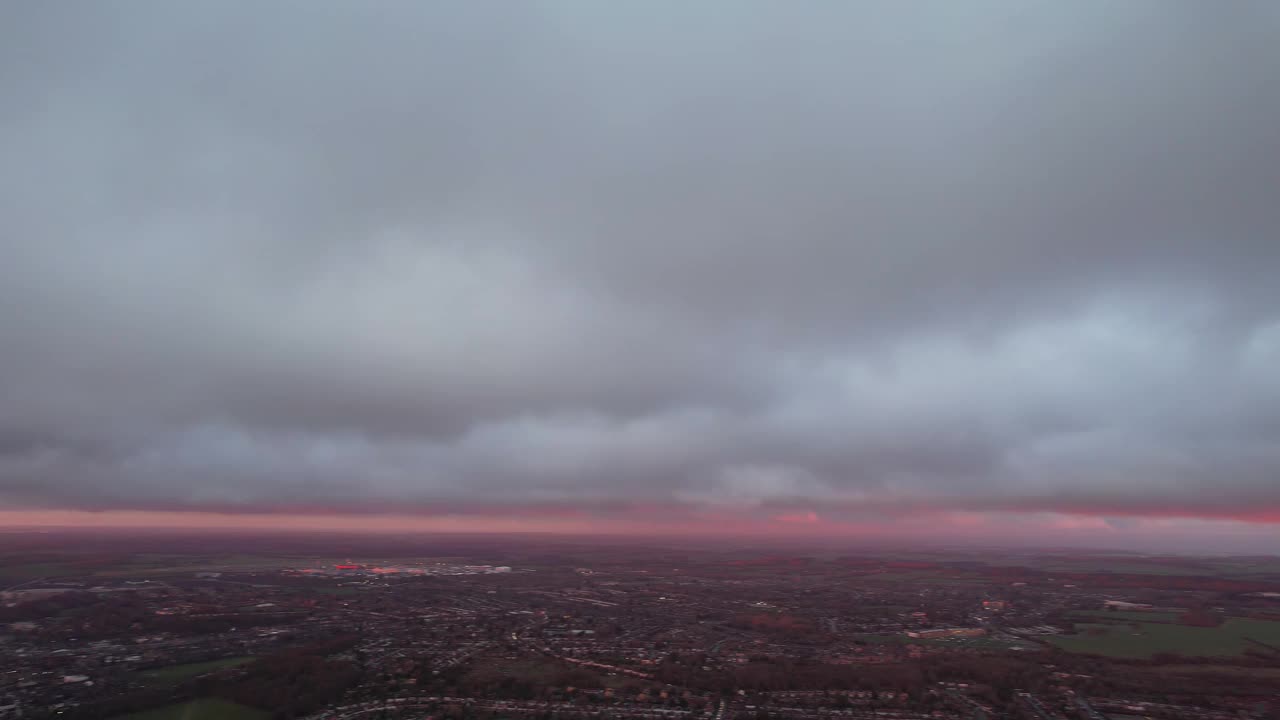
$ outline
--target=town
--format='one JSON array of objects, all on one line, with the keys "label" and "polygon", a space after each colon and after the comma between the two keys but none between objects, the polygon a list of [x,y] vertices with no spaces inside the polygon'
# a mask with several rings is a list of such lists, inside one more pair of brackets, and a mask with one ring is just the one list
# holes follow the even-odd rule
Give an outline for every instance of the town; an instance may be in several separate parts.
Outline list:
[{"label": "town", "polygon": [[545,541],[514,538],[388,540],[248,538],[101,538],[89,545],[78,534],[20,536],[23,552],[6,556],[1,612],[0,718],[241,718],[610,717],[726,720],[848,718],[1275,718],[1280,701],[1280,561],[1264,558],[1192,558],[1052,552],[1010,556],[991,551],[809,551]]}]

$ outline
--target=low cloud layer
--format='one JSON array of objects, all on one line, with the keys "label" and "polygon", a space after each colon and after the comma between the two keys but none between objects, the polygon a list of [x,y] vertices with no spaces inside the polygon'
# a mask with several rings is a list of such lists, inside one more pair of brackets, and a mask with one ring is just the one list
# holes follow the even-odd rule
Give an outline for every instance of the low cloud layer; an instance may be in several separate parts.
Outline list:
[{"label": "low cloud layer", "polygon": [[1274,81],[1280,12],[1272,3],[1118,2],[604,3],[562,1],[497,6],[473,3],[222,2],[38,3],[0,9],[0,505],[15,508],[150,510],[484,512],[561,507],[596,514],[712,508],[804,519],[815,509],[850,520],[918,509],[1280,520],[1280,93]]}]

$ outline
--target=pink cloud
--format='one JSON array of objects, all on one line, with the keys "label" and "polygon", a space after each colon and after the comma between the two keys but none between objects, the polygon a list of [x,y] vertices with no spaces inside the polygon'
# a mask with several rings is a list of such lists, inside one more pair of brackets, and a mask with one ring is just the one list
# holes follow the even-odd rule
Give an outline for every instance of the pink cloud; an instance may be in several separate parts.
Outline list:
[{"label": "pink cloud", "polygon": [[786,513],[775,516],[774,519],[779,522],[794,524],[817,524],[821,522],[821,518],[813,511],[808,512]]}]

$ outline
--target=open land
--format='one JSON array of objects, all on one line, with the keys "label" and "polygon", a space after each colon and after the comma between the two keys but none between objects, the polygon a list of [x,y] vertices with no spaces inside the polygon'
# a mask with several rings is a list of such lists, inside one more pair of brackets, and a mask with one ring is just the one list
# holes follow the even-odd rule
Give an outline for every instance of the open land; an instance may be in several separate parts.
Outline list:
[{"label": "open land", "polygon": [[119,720],[270,720],[270,713],[214,698],[205,698],[119,717]]},{"label": "open land", "polygon": [[0,671],[0,716],[55,720],[268,719],[612,717],[678,720],[817,720],[829,716],[903,719],[1081,717],[1086,704],[1099,717],[1265,717],[1280,696],[1280,564],[1272,558],[1205,558],[1055,551],[877,549],[561,539],[552,537],[149,534],[69,532],[14,534],[0,555],[0,650],[9,661]]}]

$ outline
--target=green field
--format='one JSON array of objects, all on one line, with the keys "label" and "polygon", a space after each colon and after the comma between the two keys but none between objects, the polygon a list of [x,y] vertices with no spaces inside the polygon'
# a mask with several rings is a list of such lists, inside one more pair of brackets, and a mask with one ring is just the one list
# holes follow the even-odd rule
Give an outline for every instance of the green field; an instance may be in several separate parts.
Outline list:
[{"label": "green field", "polygon": [[185,703],[167,706],[148,711],[121,716],[117,716],[114,720],[268,720],[272,717],[270,713],[216,698],[204,698]]},{"label": "green field", "polygon": [[1177,565],[1131,561],[1127,562],[1082,562],[1078,563],[1058,562],[1041,565],[1037,568],[1048,572],[1117,574],[1185,576],[1212,576],[1221,574],[1214,569],[1191,564]]},{"label": "green field", "polygon": [[1170,575],[1235,578],[1275,577],[1280,574],[1280,559],[1259,557],[1216,557],[1186,558],[1170,562],[1168,558],[1154,559],[1129,556],[1078,558],[1053,557],[1049,558],[1028,558],[1026,564],[1048,572],[1078,572],[1124,574]]},{"label": "green field", "polygon": [[1145,673],[1162,677],[1179,676],[1209,676],[1230,675],[1233,679],[1254,678],[1261,680],[1280,680],[1280,668],[1272,667],[1244,667],[1215,664],[1202,665],[1196,664],[1187,665],[1161,665],[1149,667],[1128,668],[1127,672]]},{"label": "green field", "polygon": [[1006,649],[1011,647],[1033,649],[1034,645],[1025,641],[996,636],[963,637],[953,638],[912,638],[902,633],[858,633],[850,636],[869,645],[905,645],[909,644],[942,647],[965,648]]},{"label": "green field", "polygon": [[1166,652],[1189,656],[1238,656],[1250,649],[1263,649],[1249,639],[1280,647],[1280,622],[1237,618],[1232,618],[1217,628],[1208,628],[1141,622],[1136,630],[1127,624],[1080,624],[1076,626],[1077,634],[1050,638],[1051,642],[1067,651],[1124,658],[1148,658],[1157,653]]},{"label": "green field", "polygon": [[1138,622],[1171,623],[1177,622],[1178,614],[1171,612],[1116,611],[1100,610],[1083,610],[1071,612],[1071,617],[1112,619],[1118,622]]},{"label": "green field", "polygon": [[918,583],[933,585],[967,585],[986,582],[984,578],[966,572],[947,569],[934,569],[895,569],[859,576],[859,580],[871,582]]},{"label": "green field", "polygon": [[50,562],[52,563],[40,563],[18,564],[0,567],[0,578],[11,581],[82,574],[84,573],[69,565]]},{"label": "green field", "polygon": [[478,665],[468,673],[469,680],[485,685],[508,679],[529,683],[534,686],[587,683],[591,686],[615,689],[647,684],[644,680],[620,674],[611,675],[598,669],[575,665],[547,658],[533,658],[518,660],[497,660]]},{"label": "green field", "polygon": [[155,686],[166,685],[176,685],[200,675],[222,669],[241,665],[254,660],[249,656],[243,656],[203,662],[174,665],[149,670],[141,671],[136,674],[139,680],[146,684]]},{"label": "green field", "polygon": [[909,639],[904,634],[894,633],[855,633],[848,636],[855,640],[859,640],[867,644],[903,644],[907,643]]}]

